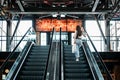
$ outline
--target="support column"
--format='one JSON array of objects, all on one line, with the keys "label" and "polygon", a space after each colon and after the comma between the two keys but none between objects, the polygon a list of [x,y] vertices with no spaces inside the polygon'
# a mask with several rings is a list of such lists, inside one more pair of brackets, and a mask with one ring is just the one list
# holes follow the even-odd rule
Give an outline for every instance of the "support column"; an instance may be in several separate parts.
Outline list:
[{"label": "support column", "polygon": [[1,0],[1,4],[3,7],[4,1],[4,0]]},{"label": "support column", "polygon": [[42,44],[40,43],[41,41],[40,36],[40,32],[36,32],[36,44],[38,45]]},{"label": "support column", "polygon": [[106,28],[105,26],[105,32],[107,44],[105,44],[105,49],[104,47],[105,51],[110,51],[110,25],[109,21],[106,20],[105,23]]},{"label": "support column", "polygon": [[114,40],[115,46],[114,50],[117,51],[118,51],[118,45],[117,32],[117,24],[116,26],[117,22],[115,20],[115,37],[114,38],[115,42]]},{"label": "support column", "polygon": [[71,36],[71,32],[68,32],[68,45],[71,45],[72,41]]},{"label": "support column", "polygon": [[0,80],[2,80],[2,71],[0,71]]},{"label": "support column", "polygon": [[7,28],[6,41],[6,51],[10,51],[10,43],[11,45],[10,40],[12,38],[10,38],[12,34],[12,31],[11,20],[7,20]]},{"label": "support column", "polygon": [[51,38],[52,34],[52,32],[50,33],[51,32],[47,32],[46,40],[47,38],[46,42],[47,40],[47,45],[51,44],[50,43]]}]

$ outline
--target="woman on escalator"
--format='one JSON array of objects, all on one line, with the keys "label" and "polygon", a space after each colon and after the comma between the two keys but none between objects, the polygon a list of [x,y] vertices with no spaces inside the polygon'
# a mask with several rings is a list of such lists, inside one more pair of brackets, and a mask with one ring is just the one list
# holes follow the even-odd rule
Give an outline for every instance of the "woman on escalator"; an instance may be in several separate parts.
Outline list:
[{"label": "woman on escalator", "polygon": [[82,36],[85,36],[85,34],[83,34],[84,30],[83,27],[82,27],[78,25],[77,24],[76,29],[73,37],[74,39],[75,49],[76,49],[74,53],[75,53],[76,61],[79,61],[80,54],[79,53],[79,49],[82,45]]}]

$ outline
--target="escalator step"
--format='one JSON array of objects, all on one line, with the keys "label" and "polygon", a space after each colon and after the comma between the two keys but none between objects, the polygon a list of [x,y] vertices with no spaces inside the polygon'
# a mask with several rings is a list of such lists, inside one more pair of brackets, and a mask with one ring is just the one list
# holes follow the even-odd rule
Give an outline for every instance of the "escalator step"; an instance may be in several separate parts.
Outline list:
[{"label": "escalator step", "polygon": [[35,66],[30,67],[32,66],[25,66],[24,65],[23,70],[30,70],[28,71],[32,70],[36,70],[40,71],[45,70],[45,67]]},{"label": "escalator step", "polygon": [[[65,57],[64,60],[67,61],[75,61],[75,57]],[[86,58],[84,57],[80,57],[80,60],[84,60]]]},{"label": "escalator step", "polygon": [[40,53],[35,52],[31,52],[33,53],[30,53],[30,55],[42,55],[40,56],[44,55],[48,55],[48,51],[47,53],[43,53],[39,52]]},{"label": "escalator step", "polygon": [[78,79],[76,78],[83,79],[87,79],[91,76],[90,75],[89,73],[82,74],[84,73],[78,73],[80,74],[76,73],[66,73],[65,76],[67,78],[73,78]]},{"label": "escalator step", "polygon": [[36,71],[30,70],[32,71],[21,71],[21,75],[25,75],[28,76],[26,75],[33,76],[43,76],[43,71]]},{"label": "escalator step", "polygon": [[44,58],[47,59],[47,56],[28,56],[28,58],[33,58],[31,59],[36,58],[34,59],[38,58],[42,58],[40,59]]},{"label": "escalator step", "polygon": [[68,78],[64,80],[94,80],[92,79],[76,79],[72,78]]},{"label": "escalator step", "polygon": [[38,58],[39,59],[34,59],[30,58],[30,59],[25,60],[30,62],[34,61],[32,62],[46,62],[47,60],[46,59],[42,59]]},{"label": "escalator step", "polygon": [[[67,53],[63,55],[66,57],[75,57],[75,54],[73,53]],[[82,54],[81,52],[80,56],[84,56],[83,52]]]},{"label": "escalator step", "polygon": [[42,80],[44,78],[41,76],[20,76],[20,80]]},{"label": "escalator step", "polygon": [[65,72],[68,73],[80,73],[83,72],[81,73],[89,72],[89,69],[85,68],[87,69],[65,69]]},{"label": "escalator step", "polygon": [[66,59],[65,64],[86,64],[86,61],[85,60],[81,60],[77,62],[78,61],[73,60],[75,61],[67,61]]},{"label": "escalator step", "polygon": [[40,53],[48,54],[48,50],[32,50],[29,52],[34,53],[35,53],[42,54]]},{"label": "escalator step", "polygon": [[45,56],[45,57],[49,55],[47,54],[40,54],[37,53],[33,54],[29,54],[29,56]]},{"label": "escalator step", "polygon": [[83,64],[79,65],[78,64],[74,65],[68,64],[70,65],[66,65],[65,63],[65,68],[68,69],[77,69],[84,68],[82,69],[87,68],[88,68],[88,65],[87,64]]},{"label": "escalator step", "polygon": [[25,65],[30,66],[45,66],[46,64],[47,63],[36,62],[32,63],[34,62],[26,62]]}]

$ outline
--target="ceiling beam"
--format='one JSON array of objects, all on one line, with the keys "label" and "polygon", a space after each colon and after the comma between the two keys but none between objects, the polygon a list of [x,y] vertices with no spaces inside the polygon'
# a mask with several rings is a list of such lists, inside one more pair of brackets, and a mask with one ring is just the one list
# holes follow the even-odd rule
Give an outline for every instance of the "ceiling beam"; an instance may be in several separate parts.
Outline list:
[{"label": "ceiling beam", "polygon": [[21,11],[25,11],[21,1],[19,0],[16,1]]},{"label": "ceiling beam", "polygon": [[93,13],[95,11],[98,5],[99,1],[100,0],[96,0],[93,6],[92,11]]},{"label": "ceiling beam", "polygon": [[[10,12],[12,11],[8,11],[12,14],[54,14],[58,13],[58,12],[54,11],[56,12],[52,11],[47,11],[35,12],[21,12],[17,11],[19,12],[15,11]],[[75,15],[82,14],[107,14],[107,12],[76,12],[78,11],[74,12],[64,11],[60,11],[59,13],[62,14],[77,14]]]},{"label": "ceiling beam", "polygon": [[120,7],[120,0],[118,0],[118,1],[113,8],[114,9],[110,12],[111,13],[107,15],[106,20],[109,21],[113,18],[115,14],[119,11]]},{"label": "ceiling beam", "polygon": [[4,1],[4,0],[1,0],[1,4],[3,7]]}]

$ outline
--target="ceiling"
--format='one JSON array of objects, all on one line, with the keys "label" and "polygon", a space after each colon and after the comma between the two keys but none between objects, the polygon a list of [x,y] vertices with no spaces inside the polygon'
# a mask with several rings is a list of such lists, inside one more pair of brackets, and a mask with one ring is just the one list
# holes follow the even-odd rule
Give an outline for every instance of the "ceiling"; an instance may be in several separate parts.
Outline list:
[{"label": "ceiling", "polygon": [[54,14],[61,15],[59,14],[63,14],[67,16],[65,17],[77,18],[81,18],[83,19],[87,18],[92,19],[94,15],[97,16],[98,19],[102,18],[103,20],[103,18],[108,20],[115,19],[120,19],[120,0],[2,0],[0,1],[1,7],[0,6],[1,13],[0,13],[4,18],[9,17],[10,17],[9,15],[11,14],[15,16],[17,16],[21,14],[22,14],[27,17],[31,17],[36,16],[34,17],[41,18],[50,17]]}]

